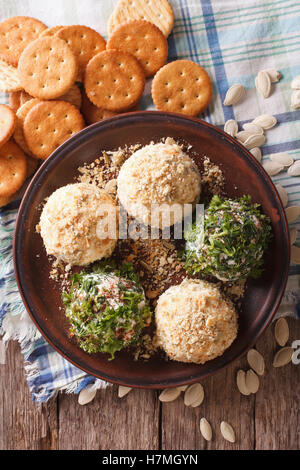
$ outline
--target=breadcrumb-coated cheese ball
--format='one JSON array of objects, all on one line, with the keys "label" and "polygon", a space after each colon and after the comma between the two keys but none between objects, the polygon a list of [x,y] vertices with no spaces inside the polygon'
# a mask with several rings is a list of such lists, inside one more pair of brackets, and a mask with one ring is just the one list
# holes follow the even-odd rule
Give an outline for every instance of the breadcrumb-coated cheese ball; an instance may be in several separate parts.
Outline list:
[{"label": "breadcrumb-coated cheese ball", "polygon": [[170,359],[183,362],[202,364],[219,356],[230,346],[237,336],[238,324],[237,313],[231,301],[225,299],[218,287],[211,283],[199,280],[186,279],[179,285],[171,287],[159,297],[155,313],[157,345],[162,348]]},{"label": "breadcrumb-coated cheese ball", "polygon": [[99,221],[103,220],[103,214],[100,209],[107,205],[113,211],[117,211],[117,207],[114,201],[108,193],[92,184],[78,183],[65,186],[58,189],[49,197],[43,209],[38,228],[43,240],[48,255],[52,255],[58,259],[71,265],[83,266],[100,259],[109,257],[114,250],[117,242],[117,229],[115,238],[99,238],[97,234],[97,229]]},{"label": "breadcrumb-coated cheese ball", "polygon": [[[172,138],[167,138],[164,143],[151,144],[141,148],[131,155],[129,159],[122,166],[117,180],[119,200],[130,216],[145,224],[161,228],[170,226],[183,219],[184,204],[191,204],[193,208],[199,200],[201,189],[200,173],[195,163]],[[169,214],[169,221],[167,216],[151,217],[151,209],[154,205],[160,205],[163,214]]]}]

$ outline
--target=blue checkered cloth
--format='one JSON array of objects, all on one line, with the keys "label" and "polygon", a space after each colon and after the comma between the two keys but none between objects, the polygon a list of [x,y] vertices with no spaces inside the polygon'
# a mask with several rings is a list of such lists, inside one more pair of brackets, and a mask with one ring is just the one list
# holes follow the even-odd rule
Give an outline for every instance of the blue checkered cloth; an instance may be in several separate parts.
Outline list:
[{"label": "blue checkered cloth", "polygon": [[[270,154],[285,151],[292,155],[295,160],[300,159],[300,112],[290,108],[290,83],[293,77],[300,74],[300,6],[298,1],[288,0],[234,0],[172,0],[176,21],[169,39],[169,61],[185,58],[198,62],[208,71],[213,83],[213,99],[209,108],[201,117],[214,125],[223,126],[227,119],[236,119],[240,125],[264,113],[275,115],[279,125],[267,132],[267,142],[262,148],[264,162],[268,160]],[[36,402],[46,401],[61,389],[77,393],[88,385],[95,383],[95,378],[87,375],[60,356],[40,335],[26,313],[18,291],[13,271],[12,252],[12,240],[18,202],[17,200],[0,210],[0,333],[5,341],[13,338],[20,341],[25,360],[28,383]],[[106,23],[116,1],[78,0],[53,0],[49,2],[14,0],[8,2],[0,0],[1,19],[16,15],[27,15],[36,17],[50,25],[61,24],[86,24],[106,36]],[[300,317],[299,266],[291,265],[287,289],[277,315],[291,315]],[[258,95],[254,86],[254,80],[258,71],[263,69],[275,69],[280,71],[283,77],[279,83],[274,84],[271,96],[265,100]],[[285,171],[272,178],[275,183],[280,183],[289,193],[289,205],[300,205],[300,177],[289,177]],[[226,90],[234,83],[240,83],[246,88],[246,99],[233,107],[223,106]],[[154,109],[150,93],[151,85],[149,80],[139,109]],[[299,222],[294,222],[290,225],[299,229]],[[98,381],[97,387],[104,386],[104,382]],[[1,101],[6,103],[7,97],[3,95]]]}]

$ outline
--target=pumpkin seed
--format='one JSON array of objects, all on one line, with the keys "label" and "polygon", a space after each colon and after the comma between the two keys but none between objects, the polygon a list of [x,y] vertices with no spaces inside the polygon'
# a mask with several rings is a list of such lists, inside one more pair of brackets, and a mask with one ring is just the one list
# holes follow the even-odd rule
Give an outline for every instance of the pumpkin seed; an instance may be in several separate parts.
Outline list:
[{"label": "pumpkin seed", "polygon": [[286,153],[277,153],[275,154],[271,154],[270,156],[270,160],[274,161],[286,167],[291,166],[294,162],[293,158],[288,154]]},{"label": "pumpkin seed", "polygon": [[79,405],[85,405],[89,403],[94,400],[95,397],[97,392],[97,389],[95,389],[94,384],[90,384],[79,393],[78,401]]},{"label": "pumpkin seed", "polygon": [[256,159],[257,161],[261,162],[262,158],[262,154],[260,149],[259,147],[255,147],[251,149],[250,152]]},{"label": "pumpkin seed", "polygon": [[206,441],[211,441],[212,439],[212,429],[210,424],[203,416],[200,421],[200,431],[203,437]]},{"label": "pumpkin seed", "polygon": [[300,108],[300,90],[294,90],[291,95],[291,106],[293,109],[297,109]]},{"label": "pumpkin seed", "polygon": [[229,88],[225,96],[224,103],[222,103],[226,106],[228,106],[233,105],[238,103],[244,94],[246,92],[241,84],[235,84]]},{"label": "pumpkin seed", "polygon": [[257,91],[264,97],[262,98],[268,98],[270,94],[271,90],[271,80],[269,74],[264,71],[260,71],[257,76],[255,80],[255,83]]},{"label": "pumpkin seed", "polygon": [[291,248],[291,261],[295,264],[300,264],[300,248],[298,246],[294,245]]},{"label": "pumpkin seed", "polygon": [[261,376],[264,374],[265,368],[265,362],[263,357],[258,351],[254,349],[250,349],[247,354],[247,360],[249,364],[249,365],[257,374]]},{"label": "pumpkin seed", "polygon": [[265,136],[264,135],[254,134],[248,137],[243,144],[249,150],[255,147],[258,147],[264,144],[266,140]]},{"label": "pumpkin seed", "polygon": [[246,385],[246,373],[242,370],[238,370],[236,380],[237,386],[241,394],[246,395],[246,396],[250,395],[250,391],[248,389]]},{"label": "pumpkin seed", "polygon": [[272,83],[278,82],[282,77],[281,73],[275,69],[265,69],[267,70],[263,70],[263,72],[266,72],[269,76]]},{"label": "pumpkin seed", "polygon": [[277,119],[274,116],[270,115],[264,114],[257,117],[252,121],[253,123],[258,125],[264,129],[264,130],[268,130],[274,127],[277,123]]},{"label": "pumpkin seed", "polygon": [[285,209],[287,220],[289,223],[293,222],[298,219],[298,218],[300,214],[300,206],[290,206]]},{"label": "pumpkin seed", "polygon": [[123,386],[119,386],[118,391],[118,397],[121,398],[122,398],[128,394],[132,389],[133,388]]},{"label": "pumpkin seed", "polygon": [[300,88],[300,75],[297,76],[293,79],[291,83],[291,87],[292,89],[299,90]]},{"label": "pumpkin seed", "polygon": [[285,346],[289,338],[289,329],[287,321],[282,317],[277,320],[275,325],[274,334],[275,338],[277,342],[281,347]]},{"label": "pumpkin seed", "polygon": [[287,173],[291,176],[300,176],[300,160],[298,160],[292,164],[288,169]]},{"label": "pumpkin seed", "polygon": [[224,131],[233,137],[237,134],[238,130],[238,125],[236,121],[232,119],[231,119],[227,121],[224,126]]},{"label": "pumpkin seed", "polygon": [[273,364],[274,367],[282,367],[286,365],[291,361],[294,351],[294,349],[290,347],[285,347],[277,351],[277,352],[274,357]]},{"label": "pumpkin seed", "polygon": [[293,244],[295,243],[297,238],[297,234],[298,232],[296,228],[292,228],[291,230],[290,228],[290,239],[291,245],[295,245]]},{"label": "pumpkin seed", "polygon": [[171,402],[175,400],[180,396],[181,392],[182,391],[177,388],[169,388],[171,389],[166,389],[161,392],[159,396],[159,400],[162,402]]},{"label": "pumpkin seed", "polygon": [[188,385],[183,385],[185,386],[180,386],[176,388],[182,392],[186,391],[188,387]]},{"label": "pumpkin seed", "polygon": [[277,184],[276,187],[277,190],[282,202],[283,206],[286,207],[288,203],[288,194],[287,192],[281,185]]},{"label": "pumpkin seed", "polygon": [[204,390],[201,384],[200,383],[196,383],[192,385],[188,387],[189,388],[185,391],[184,400],[184,405],[189,406],[193,407],[198,406],[203,402],[204,396]]},{"label": "pumpkin seed", "polygon": [[252,134],[249,132],[244,130],[239,132],[234,136],[242,143],[244,143]]},{"label": "pumpkin seed", "polygon": [[242,126],[244,130],[252,134],[262,135],[264,132],[262,128],[256,124],[255,124],[252,122],[248,123],[246,123]]},{"label": "pumpkin seed", "polygon": [[234,443],[235,441],[235,433],[231,425],[224,421],[222,421],[220,427],[221,433],[225,440],[230,441],[228,442]]},{"label": "pumpkin seed", "polygon": [[247,371],[246,376],[245,383],[246,381],[246,386],[249,391],[249,392],[254,394],[257,393],[257,392],[259,388],[259,378],[255,372],[251,369]]},{"label": "pumpkin seed", "polygon": [[264,163],[263,167],[267,173],[271,176],[274,176],[281,172],[284,168],[284,166],[277,162],[271,160]]}]

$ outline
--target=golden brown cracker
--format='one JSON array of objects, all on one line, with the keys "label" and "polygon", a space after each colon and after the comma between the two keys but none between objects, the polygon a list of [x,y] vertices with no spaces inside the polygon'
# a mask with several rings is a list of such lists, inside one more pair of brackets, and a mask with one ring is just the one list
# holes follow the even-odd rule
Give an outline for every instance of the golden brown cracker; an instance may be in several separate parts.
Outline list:
[{"label": "golden brown cracker", "polygon": [[144,70],[146,77],[149,77],[155,74],[166,62],[168,54],[168,44],[166,38],[158,27],[148,21],[140,20],[133,20],[119,26],[112,34],[107,43],[107,49],[115,49],[130,53],[138,59]]},{"label": "golden brown cracker", "polygon": [[48,28],[41,22],[34,18],[23,16],[15,16],[17,17],[12,17],[0,23],[0,58],[13,66],[17,66],[20,56],[28,44],[37,38],[38,38],[41,32]]},{"label": "golden brown cracker", "polygon": [[10,107],[3,104],[0,104],[0,147],[10,139],[15,129],[16,125],[16,115],[15,113]]},{"label": "golden brown cracker", "polygon": [[109,36],[119,26],[124,23],[131,20],[146,20],[156,25],[163,33],[167,37],[169,36],[174,24],[174,15],[173,10],[168,0],[119,0],[108,22],[108,30]]},{"label": "golden brown cracker", "polygon": [[20,105],[21,95],[21,91],[17,91],[19,92],[13,92],[9,93],[9,107],[15,112],[19,109]]},{"label": "golden brown cracker", "polygon": [[158,110],[175,112],[192,116],[195,116],[206,109],[210,101],[212,93],[212,86],[211,81],[206,71],[197,63],[187,60],[177,60],[166,65],[158,71],[153,80],[152,87],[152,96],[154,103]]},{"label": "golden brown cracker", "polygon": [[12,196],[0,196],[0,208],[5,206],[9,204],[14,198],[14,195],[10,195]]},{"label": "golden brown cracker", "polygon": [[140,98],[143,92],[145,84],[145,75],[141,66],[135,57],[128,53],[115,50],[106,50],[96,55],[87,65],[84,82],[85,90],[89,98],[97,107],[106,109],[112,111],[123,111],[135,105]]},{"label": "golden brown cracker", "polygon": [[20,99],[20,106],[21,106],[27,102],[35,98],[32,97],[34,96],[32,96],[23,90],[22,92],[21,90]]},{"label": "golden brown cracker", "polygon": [[26,157],[23,151],[11,140],[3,145],[0,149],[0,197],[8,197],[14,194],[22,185],[25,180],[26,176]]},{"label": "golden brown cracker", "polygon": [[61,101],[44,101],[33,107],[26,116],[23,129],[26,142],[29,148],[34,155],[44,160],[59,146],[69,138],[84,128],[84,121],[82,116],[76,107],[67,102]]},{"label": "golden brown cracker", "polygon": [[19,79],[18,70],[17,68],[13,66],[8,64],[4,61],[0,59],[0,91],[7,93],[12,92],[16,92],[22,90],[22,87]]},{"label": "golden brown cracker", "polygon": [[55,35],[58,31],[64,27],[65,26],[61,26],[57,25],[59,26],[55,26],[45,29],[47,30],[42,31],[42,33],[38,36],[41,37],[51,37]]},{"label": "golden brown cracker", "polygon": [[77,73],[77,64],[76,59],[72,51],[63,39],[55,37],[46,37],[37,39],[27,46],[20,58],[18,67],[19,77],[26,92],[36,98],[43,100],[53,99],[61,96],[67,92],[74,83]]},{"label": "golden brown cracker", "polygon": [[23,128],[24,122],[28,112],[36,105],[41,101],[37,99],[31,99],[23,104],[18,110],[16,114],[17,119],[16,128],[14,132],[13,137],[15,141],[24,152],[28,155],[34,157],[34,156],[28,147],[24,137]]},{"label": "golden brown cracker", "polygon": [[73,52],[77,60],[79,69],[77,79],[82,82],[85,70],[85,69],[90,59],[106,48],[106,41],[101,35],[94,30],[86,26],[78,25],[71,26],[67,26],[60,29],[56,34],[56,36],[65,41]]}]

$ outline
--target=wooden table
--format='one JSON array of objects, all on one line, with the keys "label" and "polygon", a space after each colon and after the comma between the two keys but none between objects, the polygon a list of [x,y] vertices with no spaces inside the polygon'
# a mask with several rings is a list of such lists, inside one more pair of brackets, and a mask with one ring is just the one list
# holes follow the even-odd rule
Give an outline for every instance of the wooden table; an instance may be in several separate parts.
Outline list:
[{"label": "wooden table", "polygon": [[[300,365],[290,364],[284,368],[276,369],[272,368],[272,358],[277,348],[273,335],[274,326],[270,326],[258,343],[257,348],[265,357],[267,370],[257,394],[249,397],[241,396],[236,387],[235,382],[236,371],[240,368],[247,368],[246,358],[241,359],[225,370],[204,381],[205,399],[201,406],[193,409],[184,406],[182,397],[171,403],[163,404],[158,401],[158,392],[135,390],[120,401],[115,386],[98,392],[95,401],[85,406],[79,406],[77,396],[62,394],[40,408],[33,404],[25,380],[22,356],[17,343],[11,343],[7,352],[7,364],[0,366],[1,411],[0,416],[0,449],[110,449],[182,450],[203,449],[300,449],[300,389]],[[221,420],[226,420],[234,427],[237,437],[237,444],[231,444],[223,440],[219,430]],[[204,416],[209,420],[214,430],[213,440],[208,445],[199,432],[199,420]],[[300,339],[300,321],[289,319],[291,340]]]}]

